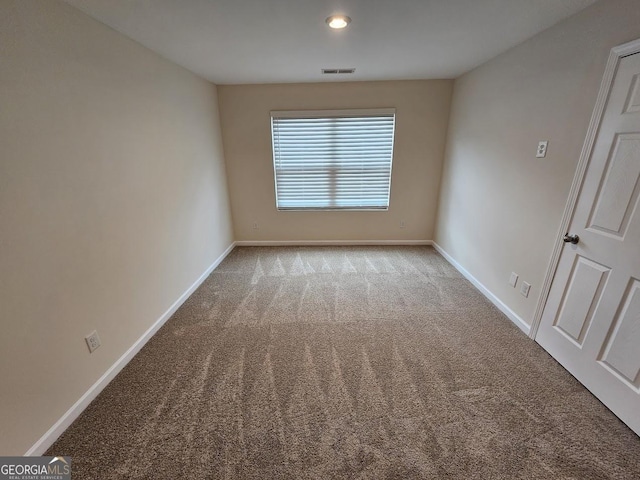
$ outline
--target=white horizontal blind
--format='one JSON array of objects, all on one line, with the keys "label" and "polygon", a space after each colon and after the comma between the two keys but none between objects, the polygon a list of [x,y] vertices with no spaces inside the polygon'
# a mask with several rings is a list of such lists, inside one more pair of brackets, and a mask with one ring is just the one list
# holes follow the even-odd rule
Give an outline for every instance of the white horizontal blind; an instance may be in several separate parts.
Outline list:
[{"label": "white horizontal blind", "polygon": [[277,208],[282,210],[291,209],[387,209],[389,205],[390,184],[393,150],[395,111],[391,109],[372,111],[300,112],[272,112],[272,134],[276,189]]}]

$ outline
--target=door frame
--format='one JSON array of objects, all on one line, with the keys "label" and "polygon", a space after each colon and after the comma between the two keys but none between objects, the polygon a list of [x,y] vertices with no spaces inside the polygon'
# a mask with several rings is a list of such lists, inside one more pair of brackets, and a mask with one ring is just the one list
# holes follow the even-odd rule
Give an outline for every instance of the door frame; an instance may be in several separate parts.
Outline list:
[{"label": "door frame", "polygon": [[640,39],[632,41],[612,48],[609,55],[594,108],[571,187],[560,225],[556,236],[556,240],[541,289],[541,293],[537,303],[529,332],[529,337],[535,340],[551,288],[552,282],[555,276],[564,244],[562,238],[568,230],[570,223],[573,218],[582,186],[593,150],[596,138],[605,110],[618,66],[622,58],[635,54],[640,52]]}]

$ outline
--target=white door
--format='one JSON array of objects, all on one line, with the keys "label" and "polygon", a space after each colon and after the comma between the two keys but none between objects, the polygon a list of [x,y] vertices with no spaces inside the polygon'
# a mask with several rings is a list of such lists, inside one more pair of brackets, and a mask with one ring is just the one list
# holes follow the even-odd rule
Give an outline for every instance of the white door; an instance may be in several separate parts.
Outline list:
[{"label": "white door", "polygon": [[636,433],[640,435],[640,211],[638,199],[640,191],[640,52],[620,60],[608,98],[568,233],[580,236],[577,244],[565,243],[535,340],[542,346]]}]

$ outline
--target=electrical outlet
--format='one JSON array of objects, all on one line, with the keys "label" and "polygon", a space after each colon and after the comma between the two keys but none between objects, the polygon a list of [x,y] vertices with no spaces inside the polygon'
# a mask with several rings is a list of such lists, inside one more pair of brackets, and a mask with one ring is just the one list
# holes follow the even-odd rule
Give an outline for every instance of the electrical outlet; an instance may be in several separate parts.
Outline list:
[{"label": "electrical outlet", "polygon": [[548,144],[548,141],[539,141],[536,154],[536,158],[542,158],[546,157],[547,148]]},{"label": "electrical outlet", "polygon": [[528,297],[531,286],[529,283],[525,282],[523,282],[520,288],[520,292],[524,297]]},{"label": "electrical outlet", "polygon": [[257,222],[254,222],[252,226],[253,229],[255,230],[259,229],[259,226]]},{"label": "electrical outlet", "polygon": [[509,281],[509,285],[515,288],[519,277],[515,272],[512,272]]},{"label": "electrical outlet", "polygon": [[403,229],[404,229],[406,225],[405,222],[406,221],[400,221],[400,228]]},{"label": "electrical outlet", "polygon": [[89,349],[90,353],[92,353],[98,348],[101,346],[101,342],[99,337],[97,331],[94,330],[92,333],[85,337],[85,340]]}]

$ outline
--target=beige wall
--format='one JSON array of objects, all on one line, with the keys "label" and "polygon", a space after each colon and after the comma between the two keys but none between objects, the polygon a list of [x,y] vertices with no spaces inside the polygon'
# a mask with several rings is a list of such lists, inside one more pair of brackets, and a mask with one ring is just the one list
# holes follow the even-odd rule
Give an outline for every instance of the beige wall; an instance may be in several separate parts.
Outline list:
[{"label": "beige wall", "polygon": [[[0,455],[23,455],[222,253],[232,241],[215,86],[178,67],[65,4],[51,0],[0,0],[0,433]],[[96,328],[103,345],[90,356],[83,337]]]},{"label": "beige wall", "polygon": [[[219,86],[221,121],[236,240],[264,241],[277,240],[432,240],[452,85],[450,79],[424,81],[360,82],[307,84]],[[328,211],[298,212],[276,210],[269,112],[273,110],[374,108],[395,107],[397,112],[390,206],[389,211],[365,212]],[[405,229],[400,228],[400,221],[407,223]],[[253,229],[253,223],[258,223],[259,229]]]},{"label": "beige wall", "polygon": [[[455,85],[438,216],[436,240],[447,252],[527,323],[531,322],[588,125],[609,51],[614,46],[640,37],[640,8],[637,0],[607,0],[598,3],[456,80]],[[520,274],[520,279],[533,284],[528,299],[507,284],[511,270]],[[547,158],[535,159],[535,153],[538,140],[549,140]]]}]

